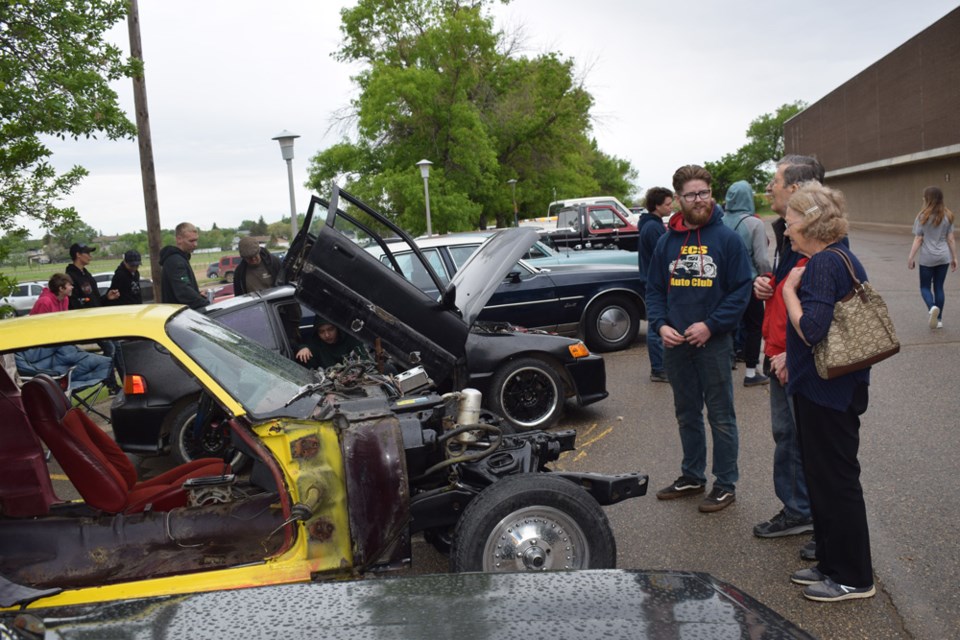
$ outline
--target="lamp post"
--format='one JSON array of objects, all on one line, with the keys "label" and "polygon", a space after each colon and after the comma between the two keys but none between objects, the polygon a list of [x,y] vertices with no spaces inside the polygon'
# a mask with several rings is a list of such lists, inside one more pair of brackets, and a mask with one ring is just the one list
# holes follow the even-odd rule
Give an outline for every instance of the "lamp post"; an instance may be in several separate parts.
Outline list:
[{"label": "lamp post", "polygon": [[291,228],[292,234],[290,240],[291,244],[298,233],[292,163],[294,156],[294,140],[300,136],[286,130],[285,129],[271,139],[279,141],[282,157],[286,161],[288,176],[289,195],[291,218]]},{"label": "lamp post", "polygon": [[512,193],[512,197],[514,213],[514,223],[515,227],[519,227],[518,216],[518,210],[516,198],[516,189],[517,179],[511,179],[506,182],[511,185]]},{"label": "lamp post", "polygon": [[428,236],[432,235],[431,217],[428,182],[430,169],[433,163],[427,159],[423,159],[415,164],[419,167],[424,183],[426,217],[426,230]]}]

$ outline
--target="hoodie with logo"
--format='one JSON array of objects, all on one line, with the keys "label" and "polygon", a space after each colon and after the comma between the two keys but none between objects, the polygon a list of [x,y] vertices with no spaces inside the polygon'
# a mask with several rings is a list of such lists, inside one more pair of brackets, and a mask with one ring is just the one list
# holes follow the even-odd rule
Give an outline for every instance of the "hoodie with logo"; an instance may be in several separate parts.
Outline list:
[{"label": "hoodie with logo", "polygon": [[745,245],[737,233],[726,227],[722,222],[723,210],[715,204],[710,220],[701,227],[692,230],[686,226],[682,215],[676,215],[670,221],[667,233],[659,240],[652,256],[648,273],[646,300],[649,325],[657,334],[663,325],[669,325],[682,334],[691,324],[704,321],[713,336],[731,332],[736,328],[747,305],[752,287],[751,269]]}]

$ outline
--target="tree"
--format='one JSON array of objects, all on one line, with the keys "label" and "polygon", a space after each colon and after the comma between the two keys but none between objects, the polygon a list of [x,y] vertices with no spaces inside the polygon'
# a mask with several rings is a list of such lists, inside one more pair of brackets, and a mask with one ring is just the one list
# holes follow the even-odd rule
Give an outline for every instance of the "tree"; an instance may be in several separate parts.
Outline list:
[{"label": "tree", "polygon": [[629,164],[603,155],[589,136],[592,97],[573,76],[573,63],[550,53],[531,59],[510,56],[505,38],[493,30],[492,19],[483,12],[492,0],[360,0],[354,7],[341,10],[344,44],[337,56],[342,60],[363,62],[366,66],[355,79],[361,91],[345,119],[356,123],[356,141],[343,140],[312,157],[308,185],[323,193],[332,178],[383,211],[391,212],[401,225],[418,233],[425,229],[423,181],[415,165],[422,157],[433,161],[429,182],[433,229],[439,232],[482,226],[495,219],[498,225],[512,223],[512,193],[507,180],[516,179],[520,212],[545,210],[555,188],[571,189],[573,196],[595,193],[602,184],[627,184],[612,174],[619,168],[629,173]]},{"label": "tree", "polygon": [[807,104],[801,101],[781,105],[774,114],[764,114],[751,121],[746,133],[748,142],[734,153],[725,155],[718,161],[704,163],[713,176],[713,191],[722,198],[731,184],[740,180],[745,180],[750,183],[755,192],[763,193],[773,173],[774,163],[784,155],[783,125],[786,121],[804,109]]},{"label": "tree", "polygon": [[73,208],[53,206],[55,201],[68,195],[87,172],[79,165],[60,175],[48,162],[51,152],[40,139],[41,134],[75,139],[103,134],[111,139],[132,138],[137,131],[119,107],[116,93],[109,86],[110,82],[134,74],[135,64],[123,60],[120,49],[104,40],[104,33],[127,15],[125,0],[34,0],[30,2],[13,0],[0,3],[0,231],[20,228],[17,217],[21,215],[35,219],[48,228],[77,217]]}]

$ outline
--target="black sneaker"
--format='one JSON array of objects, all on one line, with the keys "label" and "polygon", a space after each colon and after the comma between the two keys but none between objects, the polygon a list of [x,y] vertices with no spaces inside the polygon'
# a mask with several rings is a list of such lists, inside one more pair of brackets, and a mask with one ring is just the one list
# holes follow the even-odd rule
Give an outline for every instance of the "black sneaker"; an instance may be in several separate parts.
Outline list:
[{"label": "black sneaker", "polygon": [[734,502],[736,498],[734,493],[715,486],[711,492],[703,500],[699,506],[699,511],[707,513],[719,511],[725,508]]},{"label": "black sneaker", "polygon": [[768,521],[757,524],[753,529],[753,534],[758,537],[765,538],[771,538],[795,535],[811,531],[813,530],[812,518],[795,518],[789,517],[784,510],[782,510]]},{"label": "black sneaker", "polygon": [[799,551],[801,559],[808,561],[817,561],[816,552],[816,542],[814,537],[809,542],[804,545]]},{"label": "black sneaker", "polygon": [[803,596],[811,600],[822,602],[833,602],[851,599],[856,599],[873,597],[876,592],[875,586],[872,584],[866,587],[859,588],[838,584],[828,577],[824,580],[808,586],[803,589]]},{"label": "black sneaker", "polygon": [[811,585],[825,580],[826,576],[816,567],[812,567],[810,568],[802,569],[795,572],[791,575],[790,579],[793,583],[801,585]]},{"label": "black sneaker", "polygon": [[705,492],[705,485],[692,478],[681,476],[669,486],[657,492],[656,496],[660,500],[669,500],[699,494]]},{"label": "black sneaker", "polygon": [[669,381],[665,371],[655,371],[650,374],[650,380],[653,382],[659,382],[668,383]]},{"label": "black sneaker", "polygon": [[758,386],[765,385],[769,384],[769,377],[758,372],[753,376],[745,377],[743,384],[746,387]]}]

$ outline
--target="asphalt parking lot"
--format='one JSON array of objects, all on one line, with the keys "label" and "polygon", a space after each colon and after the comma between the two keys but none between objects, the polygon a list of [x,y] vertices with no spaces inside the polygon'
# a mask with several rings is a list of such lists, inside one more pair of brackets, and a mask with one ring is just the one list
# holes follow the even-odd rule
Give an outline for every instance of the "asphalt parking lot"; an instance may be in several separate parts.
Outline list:
[{"label": "asphalt parking lot", "polygon": [[[873,368],[869,409],[862,419],[861,461],[878,592],[876,598],[833,604],[807,602],[787,579],[792,571],[807,566],[796,554],[806,535],[761,541],[750,534],[754,524],[771,516],[779,509],[771,479],[773,445],[766,387],[743,388],[742,369],[734,377],[741,447],[737,503],[718,514],[699,514],[696,500],[657,501],[653,494],[678,476],[680,452],[669,386],[650,382],[646,350],[641,341],[622,352],[606,355],[609,399],[591,407],[570,411],[561,427],[578,429],[578,451],[564,456],[559,465],[572,470],[613,472],[639,470],[650,475],[650,495],[607,508],[617,538],[619,567],[705,571],[734,584],[810,632],[822,638],[858,638],[881,639],[959,637],[960,599],[956,589],[960,561],[955,524],[960,500],[954,453],[960,444],[960,424],[954,368],[960,350],[960,294],[960,273],[948,275],[944,330],[930,331],[917,286],[917,272],[906,270],[906,257],[912,237],[907,233],[870,229],[853,229],[850,243],[891,310],[902,346],[901,354]],[[417,539],[411,573],[446,571],[445,558]],[[140,466],[145,473],[165,468],[164,460],[146,459]]]}]

